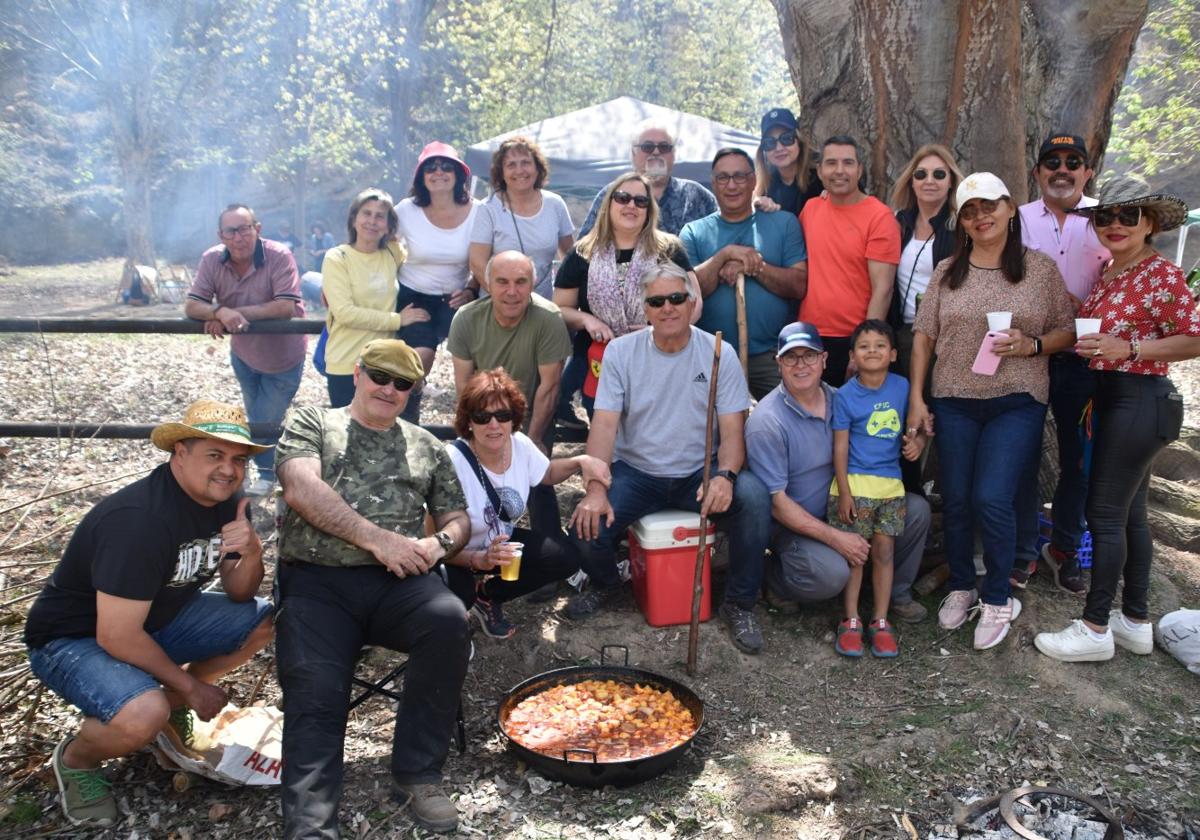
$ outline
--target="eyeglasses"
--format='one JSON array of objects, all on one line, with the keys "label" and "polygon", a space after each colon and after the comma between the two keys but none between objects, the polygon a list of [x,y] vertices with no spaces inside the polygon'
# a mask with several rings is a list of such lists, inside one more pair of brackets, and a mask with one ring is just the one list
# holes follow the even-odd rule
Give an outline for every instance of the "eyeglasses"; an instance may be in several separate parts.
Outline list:
[{"label": "eyeglasses", "polygon": [[422,171],[427,174],[431,174],[438,171],[450,173],[457,169],[457,164],[453,161],[443,158],[433,158],[422,163]]},{"label": "eyeglasses", "polygon": [[940,181],[945,180],[949,173],[944,169],[936,169],[931,172],[924,169],[916,169],[912,175],[913,180],[920,181],[924,180],[931,175],[934,180]]},{"label": "eyeglasses", "polygon": [[478,410],[470,412],[470,419],[474,424],[481,425],[486,425],[494,418],[497,422],[502,423],[512,422],[514,418],[514,412],[509,409],[500,409],[502,410],[490,411]]},{"label": "eyeglasses", "polygon": [[624,191],[615,191],[612,197],[613,202],[623,206],[632,202],[634,206],[640,209],[645,209],[649,207],[650,203],[650,198],[646,195],[633,195]]},{"label": "eyeglasses", "polygon": [[221,228],[219,232],[222,238],[231,240],[240,237],[248,235],[254,232],[258,226],[255,223],[241,226]]},{"label": "eyeglasses", "polygon": [[753,171],[743,171],[735,173],[721,173],[714,175],[712,180],[720,185],[725,186],[732,182],[740,185],[745,183],[754,176]]},{"label": "eyeglasses", "polygon": [[800,364],[806,367],[815,366],[822,357],[823,353],[814,352],[801,354],[787,353],[777,358],[784,367],[793,367]]},{"label": "eyeglasses", "polygon": [[767,152],[773,151],[779,145],[790,147],[796,144],[797,140],[797,134],[793,131],[788,131],[776,136],[764,136],[761,140],[762,149]]},{"label": "eyeglasses", "polygon": [[669,142],[658,142],[644,141],[639,143],[634,144],[633,148],[639,150],[644,154],[649,155],[656,153],[662,157],[674,151],[674,144]]},{"label": "eyeglasses", "polygon": [[661,308],[665,303],[669,302],[674,306],[681,306],[690,298],[687,292],[677,292],[666,295],[660,295],[650,296],[644,299],[645,304],[653,308]]},{"label": "eyeglasses", "polygon": [[408,391],[413,387],[414,382],[408,379],[394,376],[384,371],[370,368],[364,368],[364,372],[373,383],[380,386],[384,386],[391,383],[397,391]]},{"label": "eyeglasses", "polygon": [[1094,227],[1106,227],[1118,222],[1123,226],[1134,227],[1140,222],[1142,215],[1142,208],[1138,206],[1120,206],[1095,210],[1093,217]]},{"label": "eyeglasses", "polygon": [[995,212],[1000,204],[999,200],[980,199],[978,204],[968,204],[959,211],[959,218],[965,221],[972,221],[980,215],[989,215]]},{"label": "eyeglasses", "polygon": [[1074,172],[1086,163],[1082,158],[1076,155],[1070,155],[1064,158],[1054,156],[1045,158],[1039,162],[1039,165],[1051,171],[1055,171],[1065,164],[1067,170]]}]

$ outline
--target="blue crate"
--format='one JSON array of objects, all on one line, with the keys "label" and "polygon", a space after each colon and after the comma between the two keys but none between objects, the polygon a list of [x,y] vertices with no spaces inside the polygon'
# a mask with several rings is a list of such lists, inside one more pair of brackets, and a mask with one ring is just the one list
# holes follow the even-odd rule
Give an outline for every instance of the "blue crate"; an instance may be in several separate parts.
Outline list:
[{"label": "blue crate", "polygon": [[[1077,558],[1082,569],[1090,569],[1092,565],[1092,557],[1093,549],[1090,531],[1085,531],[1082,536],[1077,553]],[[1052,521],[1043,514],[1039,514],[1039,528],[1038,549],[1051,541],[1047,535],[1052,527]]]}]

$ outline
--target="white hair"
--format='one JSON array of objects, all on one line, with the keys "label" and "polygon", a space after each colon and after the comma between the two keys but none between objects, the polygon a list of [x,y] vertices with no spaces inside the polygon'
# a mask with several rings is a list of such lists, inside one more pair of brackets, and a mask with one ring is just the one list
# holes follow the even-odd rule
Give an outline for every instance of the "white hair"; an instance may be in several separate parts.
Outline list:
[{"label": "white hair", "polygon": [[686,292],[691,299],[695,297],[687,272],[673,261],[665,260],[649,265],[640,278],[643,297],[644,298],[649,285],[659,278],[676,279],[683,283]]},{"label": "white hair", "polygon": [[643,134],[650,130],[656,130],[665,133],[670,143],[675,144],[676,138],[672,130],[659,118],[651,117],[640,121],[635,127],[631,135],[630,140],[631,145],[637,144],[640,141]]}]

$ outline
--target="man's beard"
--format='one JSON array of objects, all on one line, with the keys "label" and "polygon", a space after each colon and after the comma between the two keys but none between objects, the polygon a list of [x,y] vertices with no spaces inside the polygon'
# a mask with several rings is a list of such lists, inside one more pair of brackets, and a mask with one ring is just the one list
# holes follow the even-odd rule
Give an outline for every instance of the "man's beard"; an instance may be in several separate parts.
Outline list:
[{"label": "man's beard", "polygon": [[660,159],[649,159],[646,164],[645,169],[643,174],[649,178],[658,178],[665,177],[668,173],[668,169],[664,160]]}]

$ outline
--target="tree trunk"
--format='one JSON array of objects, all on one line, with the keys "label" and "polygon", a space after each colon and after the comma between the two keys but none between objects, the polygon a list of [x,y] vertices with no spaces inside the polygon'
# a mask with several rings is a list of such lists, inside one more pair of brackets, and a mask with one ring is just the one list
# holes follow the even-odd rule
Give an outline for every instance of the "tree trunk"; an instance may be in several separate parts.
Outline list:
[{"label": "tree trunk", "polygon": [[1063,129],[1084,136],[1095,161],[1100,161],[1111,127],[1111,113],[1148,8],[1145,0],[885,0],[772,0],[779,17],[787,60],[802,104],[801,120],[816,144],[832,134],[849,133],[861,143],[871,191],[882,196],[914,151],[925,142],[943,142],[952,149],[963,171],[993,171],[1005,181],[1018,203],[1029,198],[1031,163],[1046,132]]},{"label": "tree trunk", "polygon": [[387,17],[392,32],[403,31],[403,37],[399,60],[390,60],[387,65],[389,118],[391,131],[390,148],[385,148],[385,158],[390,175],[400,188],[398,194],[407,194],[415,159],[412,149],[411,114],[414,99],[422,69],[420,46],[424,39],[426,23],[434,4],[433,0],[391,0]]}]

